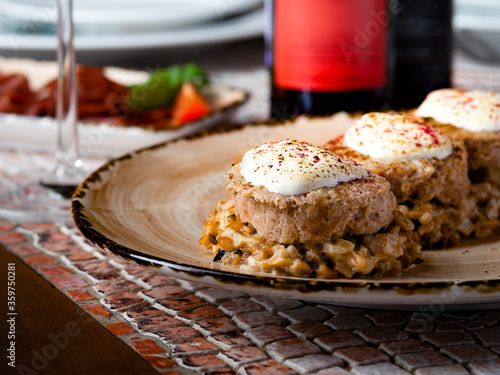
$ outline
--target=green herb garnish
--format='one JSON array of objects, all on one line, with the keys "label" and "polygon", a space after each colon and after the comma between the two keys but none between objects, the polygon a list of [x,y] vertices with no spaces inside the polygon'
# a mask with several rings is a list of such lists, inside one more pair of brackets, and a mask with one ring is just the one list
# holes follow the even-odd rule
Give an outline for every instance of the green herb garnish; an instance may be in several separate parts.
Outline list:
[{"label": "green herb garnish", "polygon": [[164,69],[160,69],[150,74],[148,81],[142,84],[130,86],[130,90],[129,105],[132,107],[147,110],[169,106],[173,103],[178,92],[184,82],[190,82],[198,89],[208,84],[209,80],[205,72],[194,63],[189,63],[185,65],[175,65]]}]

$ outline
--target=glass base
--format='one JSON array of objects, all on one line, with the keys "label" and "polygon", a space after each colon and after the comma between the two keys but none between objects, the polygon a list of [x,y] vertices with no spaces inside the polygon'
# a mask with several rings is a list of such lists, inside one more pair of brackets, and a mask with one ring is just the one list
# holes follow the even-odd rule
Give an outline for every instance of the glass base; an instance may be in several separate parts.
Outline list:
[{"label": "glass base", "polygon": [[[20,176],[4,181],[0,189],[0,217],[13,221],[46,222],[67,223],[72,221],[71,210],[71,192],[75,189],[77,184],[72,185],[49,183],[42,183],[43,178],[36,173],[30,173],[30,178],[23,178]],[[44,172],[45,177],[51,173]]]}]

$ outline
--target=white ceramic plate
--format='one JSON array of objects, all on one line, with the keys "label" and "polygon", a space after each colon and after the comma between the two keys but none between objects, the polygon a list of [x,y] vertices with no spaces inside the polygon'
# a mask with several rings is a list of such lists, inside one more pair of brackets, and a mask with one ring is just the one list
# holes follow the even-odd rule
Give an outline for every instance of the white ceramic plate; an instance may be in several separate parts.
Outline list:
[{"label": "white ceramic plate", "polygon": [[349,305],[395,306],[399,308],[412,307],[419,305],[455,306],[500,303],[500,241],[494,240],[483,243],[469,243],[453,249],[437,251],[426,251],[424,263],[397,278],[383,277],[359,279],[318,279],[274,276],[261,273],[246,272],[212,262],[212,256],[198,241],[205,219],[219,201],[226,197],[224,172],[249,148],[268,141],[289,138],[320,144],[343,132],[352,123],[352,119],[342,113],[330,118],[313,120],[302,118],[291,124],[275,126],[250,126],[237,130],[170,142],[113,160],[92,174],[78,189],[73,201],[73,217],[78,228],[88,240],[107,251],[128,260],[178,278],[260,294]]},{"label": "white ceramic plate", "polygon": [[[228,2],[224,0],[207,1],[203,0],[79,0],[73,0],[73,16],[76,34],[97,34],[102,35],[103,32],[119,34],[178,28],[207,22],[222,21],[227,17],[244,13],[257,8],[262,4],[262,0],[241,0]],[[11,26],[22,31],[30,21],[42,31],[49,26],[55,27],[56,17],[56,8],[55,1],[42,2],[38,0],[0,0],[0,14]]]},{"label": "white ceramic plate", "polygon": [[500,16],[500,2],[496,0],[455,0],[453,24],[455,28],[485,31],[487,30],[492,31],[496,31],[500,30],[500,26],[497,18]]},{"label": "white ceramic plate", "polygon": [[[127,152],[187,135],[219,124],[224,121],[228,121],[236,109],[247,100],[249,94],[240,89],[224,86],[213,85],[206,88],[205,95],[214,112],[201,119],[185,125],[177,129],[170,129],[153,131],[137,126],[122,127],[99,124],[83,123],[79,125],[80,147],[81,156],[115,157]],[[57,141],[57,122],[52,118],[47,117],[43,118],[10,114],[0,114],[0,147],[22,150],[41,152],[52,152],[56,149]],[[0,71],[4,73],[20,73],[25,74],[33,90],[41,87],[56,76],[57,71],[55,62],[41,62],[23,59],[12,59],[0,58]],[[146,72],[128,70],[117,68],[108,68],[104,71],[110,79],[128,85],[144,81],[148,76]]]},{"label": "white ceramic plate", "polygon": [[[125,35],[118,33],[86,34],[75,35],[75,48],[79,56],[94,56],[98,59],[103,54],[115,56],[118,52],[127,56],[146,50],[159,48],[164,49],[205,45],[230,42],[261,36],[263,32],[264,22],[262,8],[243,15],[226,20],[202,24],[191,27],[169,30],[154,30],[143,32],[129,33]],[[0,51],[8,54],[31,51],[47,52],[56,51],[56,39],[54,35],[43,35],[24,32],[16,32],[0,27]]]}]

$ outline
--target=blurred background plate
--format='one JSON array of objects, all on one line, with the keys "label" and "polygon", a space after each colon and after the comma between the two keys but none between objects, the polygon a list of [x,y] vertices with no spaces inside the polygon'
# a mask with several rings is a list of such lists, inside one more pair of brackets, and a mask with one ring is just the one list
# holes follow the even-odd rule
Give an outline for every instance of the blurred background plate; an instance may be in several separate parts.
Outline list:
[{"label": "blurred background plate", "polygon": [[[133,30],[126,33],[110,30],[98,33],[76,33],[75,38],[75,47],[78,61],[82,62],[90,60],[95,62],[104,61],[108,62],[123,58],[136,58],[139,54],[155,51],[168,51],[213,45],[244,40],[263,36],[264,20],[262,7],[235,15],[218,17],[216,7],[210,10],[214,22],[200,22],[187,26],[175,28],[157,27],[144,31]],[[56,41],[55,32],[49,33],[41,33],[42,24],[34,19],[23,28],[13,28],[5,21],[6,17],[0,15],[0,55],[7,57],[26,57],[38,59],[55,59]],[[206,1],[211,4],[218,2]]]},{"label": "blurred background plate", "polygon": [[500,1],[496,0],[455,0],[454,7],[455,5],[453,23],[455,31],[455,45],[470,56],[485,63],[500,63]]},{"label": "blurred background plate", "polygon": [[[218,0],[211,1],[201,0],[143,0],[139,1],[131,0],[73,0],[73,8],[75,29],[77,34],[124,33],[131,33],[153,31],[183,27],[209,22],[222,21],[226,18],[245,13],[256,9],[262,5],[262,0],[240,0],[236,1]],[[56,18],[56,0],[0,0],[0,16],[4,24],[20,33],[26,32],[33,33],[54,33]]]}]

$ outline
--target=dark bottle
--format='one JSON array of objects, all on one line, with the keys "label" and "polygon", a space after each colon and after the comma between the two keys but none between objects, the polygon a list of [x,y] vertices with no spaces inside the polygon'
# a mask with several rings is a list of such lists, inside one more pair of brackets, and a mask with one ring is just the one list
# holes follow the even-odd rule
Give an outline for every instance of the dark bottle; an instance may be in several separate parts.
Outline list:
[{"label": "dark bottle", "polygon": [[451,86],[452,38],[452,0],[399,0],[395,25],[395,50],[396,60],[394,76],[394,85],[391,106],[396,109],[409,109],[419,106],[430,91]]},{"label": "dark bottle", "polygon": [[343,110],[348,111],[365,111],[381,109],[388,101],[389,80],[390,38],[389,26],[390,20],[387,0],[268,0],[266,4],[267,25],[266,36],[266,64],[271,70],[271,118],[288,118],[301,114],[328,114]]}]

